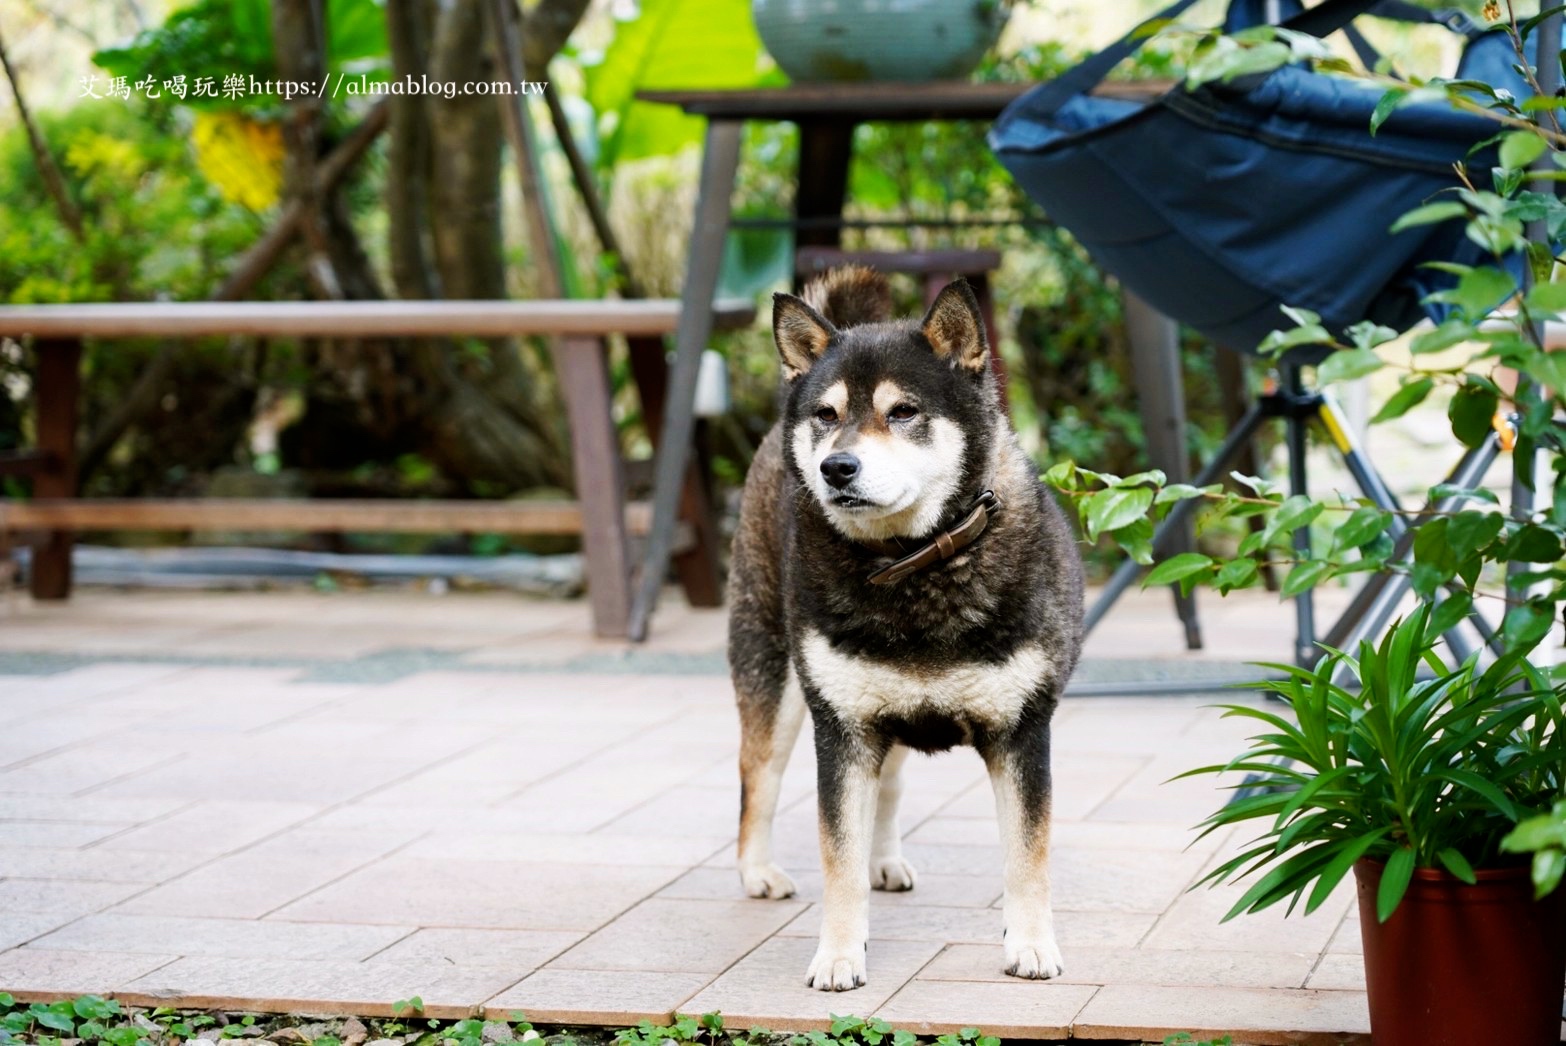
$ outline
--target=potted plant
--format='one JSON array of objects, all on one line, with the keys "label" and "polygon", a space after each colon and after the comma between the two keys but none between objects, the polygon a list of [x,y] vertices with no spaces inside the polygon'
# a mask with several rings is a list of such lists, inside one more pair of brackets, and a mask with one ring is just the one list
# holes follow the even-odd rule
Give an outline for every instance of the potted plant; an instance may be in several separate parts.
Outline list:
[{"label": "potted plant", "polygon": [[1523,821],[1502,840],[1502,849],[1509,852],[1532,854],[1532,876],[1537,897],[1545,897],[1557,888],[1566,874],[1566,796],[1555,802],[1550,812]]},{"label": "potted plant", "polygon": [[1203,834],[1242,824],[1260,826],[1261,834],[1202,880],[1212,885],[1259,875],[1225,919],[1285,901],[1313,912],[1353,869],[1357,882],[1373,1038],[1379,1046],[1491,1043],[1530,1046],[1558,1043],[1563,983],[1566,979],[1566,890],[1536,897],[1528,860],[1511,852],[1535,844],[1548,853],[1553,836],[1547,823],[1516,836],[1513,829],[1561,795],[1566,774],[1566,728],[1560,696],[1520,654],[1505,655],[1486,668],[1474,658],[1450,667],[1434,653],[1440,627],[1427,603],[1355,656],[1332,650],[1313,668],[1269,664],[1282,678],[1253,685],[1282,699],[1294,718],[1261,706],[1226,704],[1225,716],[1254,719],[1263,729],[1233,762],[1194,769],[1184,776],[1242,771],[1250,774],[1244,795],[1209,816]]}]

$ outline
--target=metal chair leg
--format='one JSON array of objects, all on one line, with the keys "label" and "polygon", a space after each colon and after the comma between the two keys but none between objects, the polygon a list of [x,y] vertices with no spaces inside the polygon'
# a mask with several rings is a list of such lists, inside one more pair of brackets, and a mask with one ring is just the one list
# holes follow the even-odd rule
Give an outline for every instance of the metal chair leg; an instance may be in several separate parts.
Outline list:
[{"label": "metal chair leg", "polygon": [[631,609],[628,634],[633,641],[646,640],[649,619],[656,605],[673,548],[680,502],[694,434],[694,398],[700,360],[712,330],[712,304],[717,285],[741,143],[741,122],[711,120],[708,125],[692,241],[662,428],[663,437],[656,454],[653,518],[637,589]]},{"label": "metal chair leg", "polygon": [[[1147,457],[1152,466],[1164,472],[1172,482],[1185,482],[1189,474],[1189,456],[1186,445],[1187,420],[1180,362],[1178,324],[1130,292],[1122,293],[1130,351],[1132,374],[1143,424]],[[1187,650],[1199,650],[1203,646],[1194,593],[1187,594],[1176,584],[1171,586],[1177,614],[1185,631]],[[1175,531],[1169,545],[1171,553],[1187,552],[1195,548],[1194,533],[1188,520]]]}]

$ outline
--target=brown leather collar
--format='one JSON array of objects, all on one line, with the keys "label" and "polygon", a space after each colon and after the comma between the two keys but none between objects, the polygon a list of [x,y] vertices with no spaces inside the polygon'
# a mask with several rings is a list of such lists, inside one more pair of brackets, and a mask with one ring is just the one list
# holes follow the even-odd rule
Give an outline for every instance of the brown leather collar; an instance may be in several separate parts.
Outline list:
[{"label": "brown leather collar", "polygon": [[[985,490],[976,499],[972,508],[961,521],[952,527],[937,534],[925,545],[871,575],[868,580],[874,585],[889,585],[938,562],[952,558],[956,553],[970,545],[984,532],[993,516],[1004,506],[992,490]],[[888,555],[894,555],[901,551],[901,547],[889,542],[866,543]]]}]

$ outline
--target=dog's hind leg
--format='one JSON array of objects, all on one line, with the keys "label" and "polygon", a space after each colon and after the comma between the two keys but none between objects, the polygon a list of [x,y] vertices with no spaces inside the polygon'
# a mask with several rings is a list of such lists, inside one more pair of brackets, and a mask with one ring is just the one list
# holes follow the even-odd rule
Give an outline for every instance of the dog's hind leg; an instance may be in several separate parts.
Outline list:
[{"label": "dog's hind leg", "polygon": [[1059,976],[1064,968],[1054,931],[1048,866],[1051,821],[1050,808],[1049,730],[1047,721],[1022,727],[1005,740],[989,746],[982,752],[992,781],[1004,851],[1004,935],[1005,973],[1022,978],[1043,979]]},{"label": "dog's hind leg", "polygon": [[781,899],[795,894],[794,881],[773,861],[772,846],[773,825],[784,771],[794,747],[806,712],[802,692],[791,670],[779,693],[766,695],[739,693],[739,703],[742,726],[740,762],[741,782],[741,809],[738,850],[741,879],[746,892],[751,897]]},{"label": "dog's hind leg", "polygon": [[894,892],[911,890],[915,884],[915,872],[902,855],[902,843],[898,820],[898,811],[902,789],[901,772],[909,752],[908,748],[898,745],[891,748],[882,763],[870,852],[869,877],[872,888]]}]

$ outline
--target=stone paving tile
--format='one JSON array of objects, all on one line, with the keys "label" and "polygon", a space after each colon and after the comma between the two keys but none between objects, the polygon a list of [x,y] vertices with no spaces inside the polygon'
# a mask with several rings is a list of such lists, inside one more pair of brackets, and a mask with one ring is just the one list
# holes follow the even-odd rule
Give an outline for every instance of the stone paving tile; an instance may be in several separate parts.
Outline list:
[{"label": "stone paving tile", "polygon": [[5,912],[0,914],[0,952],[14,948],[65,924],[75,917],[66,914],[48,913]]},{"label": "stone paving tile", "polygon": [[487,860],[549,862],[577,864],[689,865],[699,863],[726,844],[727,837],[715,835],[700,837],[612,834],[606,829],[592,835],[530,832],[496,833],[475,833],[467,829],[434,832],[416,841],[404,851],[408,856],[465,860]]},{"label": "stone paving tile", "polygon": [[919,976],[876,1010],[875,1015],[903,1029],[930,1036],[954,1032],[977,1025],[986,1033],[1008,1038],[1041,1039],[1068,1038],[1073,1020],[1098,990],[1095,986],[1046,982],[1021,981],[1009,977],[1005,983],[965,983],[926,980]]},{"label": "stone paving tile", "polygon": [[591,742],[581,748],[565,745],[549,745],[530,733],[525,737],[507,738],[482,745],[420,772],[410,785],[422,791],[451,786],[455,790],[467,788],[471,796],[478,787],[499,800],[546,779],[596,750]]},{"label": "stone paving tile", "polygon": [[125,736],[214,742],[221,736],[257,732],[289,722],[355,692],[355,688],[339,686],[296,685],[287,681],[293,670],[225,670],[196,667],[155,687],[141,687],[89,703],[82,714],[144,715],[145,721],[127,731]]},{"label": "stone paving tile", "polygon": [[1311,989],[1365,991],[1365,974],[1363,957],[1359,955],[1343,954],[1326,954],[1322,956],[1303,986]]},{"label": "stone paving tile", "polygon": [[6,879],[0,882],[0,911],[56,914],[74,918],[100,911],[148,888],[152,883],[132,883],[39,879]]},{"label": "stone paving tile", "polygon": [[1077,1017],[1072,1036],[1079,1039],[1157,1039],[1179,1032],[1189,1032],[1197,1039],[1241,1032],[1237,1039],[1253,1046],[1341,1046],[1370,1046],[1368,1009],[1365,995],[1359,992],[1126,985],[1102,987]]},{"label": "stone paving tile", "polygon": [[0,953],[0,988],[25,1001],[45,1001],[91,993],[105,995],[116,992],[120,987],[173,961],[176,956],[133,953],[48,951],[31,947],[23,947]]},{"label": "stone paving tile", "polygon": [[0,796],[0,818],[11,820],[25,820],[107,824],[116,828],[129,827],[172,814],[189,803],[178,799],[107,799],[96,796],[11,796]]},{"label": "stone paving tile", "polygon": [[378,862],[277,911],[276,918],[291,920],[500,929],[527,929],[592,931],[662,887],[684,870],[680,867],[540,864],[520,862],[421,859],[398,855]]},{"label": "stone paving tile", "polygon": [[121,985],[114,994],[132,1004],[163,1004],[176,996],[183,1007],[390,1016],[394,1001],[418,995],[423,1001],[426,1016],[442,1018],[462,1017],[518,980],[516,972],[478,967],[460,967],[439,961],[382,963],[215,957],[185,957]]},{"label": "stone paving tile", "polygon": [[614,750],[603,752],[561,773],[544,778],[501,803],[498,808],[528,812],[535,817],[539,831],[584,832],[602,827],[667,791],[684,783],[711,765],[730,762],[732,754],[723,746],[697,746],[677,760],[650,761],[632,752]]},{"label": "stone paving tile", "polygon": [[815,939],[776,937],[754,950],[681,1007],[682,1012],[699,1013],[720,1010],[729,1025],[743,1028],[760,1025],[776,1030],[794,1031],[828,1027],[833,1014],[875,1012],[902,988],[936,953],[940,946],[932,942],[876,940],[872,934],[867,966],[867,985],[848,993],[824,992],[805,986],[805,974],[816,947]]},{"label": "stone paving tile", "polygon": [[1173,903],[1144,942],[1150,948],[1195,948],[1244,951],[1321,953],[1334,934],[1353,897],[1354,883],[1345,881],[1313,914],[1285,916],[1286,903],[1224,922],[1222,918],[1243,893],[1246,883],[1209,889],[1205,886],[1183,895]]},{"label": "stone paving tile", "polygon": [[1330,940],[1325,950],[1329,954],[1341,953],[1357,955],[1363,955],[1363,941],[1359,921],[1357,901],[1350,903],[1340,924]]},{"label": "stone paving tile", "polygon": [[527,811],[505,810],[479,805],[464,806],[459,802],[432,802],[407,805],[374,802],[375,796],[367,796],[364,800],[337,806],[310,820],[308,827],[313,830],[363,832],[427,832],[447,829],[459,822],[473,835],[531,831],[537,819]]},{"label": "stone paving tile", "polygon": [[539,1023],[588,1024],[633,1024],[645,1019],[666,1025],[675,1011],[694,1010],[687,1002],[712,979],[709,974],[635,971],[597,971],[545,968],[534,973],[486,1002],[485,1017],[503,1020],[518,1012]]},{"label": "stone paving tile", "polygon": [[[0,833],[8,847],[25,848],[78,848],[104,839],[124,830],[128,825],[82,822],[0,820]],[[0,870],[0,875],[9,874]]]},{"label": "stone paving tile", "polygon": [[171,815],[120,834],[103,842],[100,848],[114,851],[179,849],[209,854],[226,853],[254,843],[312,817],[322,809],[315,803],[235,800],[211,800],[193,803]]},{"label": "stone paving tile", "polygon": [[0,848],[0,877],[140,883],[145,884],[159,883],[188,870],[207,858],[201,853],[187,850],[172,850],[164,852],[117,852],[100,848],[82,849],[18,847],[14,849]]},{"label": "stone paving tile", "polygon": [[568,931],[461,929],[426,928],[416,931],[370,957],[369,961],[415,961],[436,960],[460,966],[477,966],[527,971],[538,967],[583,939],[583,933]]},{"label": "stone paving tile", "polygon": [[103,789],[100,794],[109,797],[179,796],[192,799],[255,800],[329,804],[344,801],[400,779],[482,740],[481,728],[432,723],[415,732],[385,727],[374,740],[345,748],[343,740],[319,731],[297,739],[277,732],[244,735],[217,749],[199,751],[168,765],[131,777]]},{"label": "stone paving tile", "polygon": [[117,780],[172,761],[178,756],[177,751],[156,747],[135,748],[123,747],[117,741],[85,744],[39,757],[0,773],[0,793],[41,796],[67,796],[109,786]]},{"label": "stone paving tile", "polygon": [[643,834],[667,833],[688,836],[703,836],[719,833],[726,839],[733,837],[738,818],[738,788],[736,771],[734,783],[724,788],[685,786],[676,787],[606,823],[599,831],[610,833]]},{"label": "stone paving tile", "polygon": [[[1146,984],[1170,986],[1212,986],[1297,988],[1303,985],[1318,957],[1310,954],[1220,952],[1216,951],[1089,947],[1074,945],[1065,950],[1066,973],[1059,979],[1062,983],[1104,984]],[[1004,973],[1004,948],[999,944],[951,944],[919,974],[920,981],[1014,981]]]},{"label": "stone paving tile", "polygon": [[57,714],[36,716],[26,721],[10,725],[6,728],[4,742],[0,747],[0,770],[8,769],[50,753],[105,736],[119,729],[120,724],[87,714],[65,711]]},{"label": "stone paving tile", "polygon": [[111,913],[85,917],[32,943],[39,948],[85,952],[104,951],[268,959],[274,958],[360,960],[389,946],[412,931],[407,927],[288,923],[262,920],[127,915]]},{"label": "stone paving tile", "polygon": [[1219,777],[1206,776],[1177,780],[1170,778],[1192,767],[1212,762],[1225,762],[1236,754],[1237,748],[1226,748],[1208,755],[1181,750],[1178,754],[1152,759],[1109,798],[1092,811],[1090,819],[1100,821],[1158,821],[1173,825],[1195,826],[1227,801],[1233,793],[1221,785],[1239,783],[1243,776],[1238,774]]},{"label": "stone paving tile", "polygon": [[[295,829],[252,847],[217,859],[123,904],[116,910],[124,914],[259,918],[365,865],[412,839],[413,832],[402,835],[354,834]],[[411,925],[415,923],[396,920],[375,920]],[[326,919],[320,921],[359,921]]]},{"label": "stone paving tile", "polygon": [[719,974],[805,910],[806,904],[789,900],[766,903],[743,900],[687,900],[656,898],[642,902],[549,963],[550,968],[641,971]]},{"label": "stone paving tile", "polygon": [[1168,909],[1197,875],[1207,858],[1201,853],[1148,852],[1143,850],[1081,849],[1052,844],[1051,865],[1051,883],[1056,906],[1063,910],[1148,912],[1161,913]]},{"label": "stone paving tile", "polygon": [[[36,711],[40,707],[57,708],[61,703],[49,699],[77,699],[105,695],[175,675],[187,670],[183,665],[108,661],[72,669],[41,678],[27,677],[17,690],[25,702]],[[31,649],[32,632],[9,626],[0,630],[0,646],[10,649]],[[63,629],[63,635],[68,639],[77,632],[78,627],[74,622]]]}]

